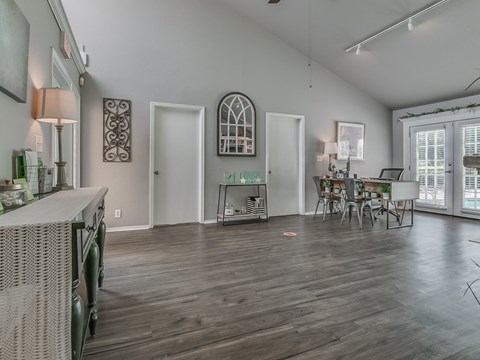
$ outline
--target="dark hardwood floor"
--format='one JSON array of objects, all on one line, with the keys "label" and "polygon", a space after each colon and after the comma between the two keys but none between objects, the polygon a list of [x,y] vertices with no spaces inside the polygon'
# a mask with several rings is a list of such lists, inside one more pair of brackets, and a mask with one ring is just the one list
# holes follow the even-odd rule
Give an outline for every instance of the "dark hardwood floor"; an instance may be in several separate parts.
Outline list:
[{"label": "dark hardwood floor", "polygon": [[[414,228],[385,230],[385,219],[378,220],[373,229],[366,219],[362,232],[355,221],[340,227],[338,214],[332,221],[297,216],[273,218],[267,223],[226,226],[193,224],[161,227],[146,231],[107,234],[104,289],[99,294],[99,318],[96,338],[87,340],[85,360],[215,359],[369,359],[480,359],[480,308],[471,294],[462,297],[467,282],[480,277],[480,271],[470,259],[480,260],[480,245],[467,240],[480,240],[480,225],[479,221],[417,213]],[[283,237],[283,231],[298,232],[297,237]]]}]

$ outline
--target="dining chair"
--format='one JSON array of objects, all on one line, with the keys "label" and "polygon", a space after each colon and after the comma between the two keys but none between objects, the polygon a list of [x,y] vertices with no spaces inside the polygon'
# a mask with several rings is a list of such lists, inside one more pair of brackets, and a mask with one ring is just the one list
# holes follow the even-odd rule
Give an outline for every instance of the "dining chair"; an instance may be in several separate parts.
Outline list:
[{"label": "dining chair", "polygon": [[[378,178],[380,180],[400,180],[400,179],[404,172],[404,168],[382,168],[380,174]],[[371,203],[372,209],[375,211],[374,216],[375,220],[379,214],[383,215],[387,210],[385,206],[383,201],[378,200],[376,204]],[[399,220],[399,215],[397,211],[397,207],[395,202],[390,201],[394,208],[388,211]]]},{"label": "dining chair", "polygon": [[323,202],[323,221],[325,221],[327,210],[329,207],[331,218],[333,215],[333,208],[337,205],[340,198],[339,196],[335,196],[332,192],[327,192],[322,190],[322,185],[323,179],[320,178],[320,176],[313,176],[312,178],[316,186],[318,198],[314,216],[314,220],[315,219],[318,209],[320,203]]},{"label": "dining chair", "polygon": [[345,188],[345,200],[342,217],[340,225],[342,225],[345,219],[348,210],[349,216],[349,222],[351,219],[351,212],[354,207],[356,209],[359,222],[360,229],[364,228],[363,227],[363,217],[364,211],[368,211],[372,225],[373,227],[374,221],[372,209],[366,198],[360,197],[355,197],[355,179],[348,178],[344,180]]}]

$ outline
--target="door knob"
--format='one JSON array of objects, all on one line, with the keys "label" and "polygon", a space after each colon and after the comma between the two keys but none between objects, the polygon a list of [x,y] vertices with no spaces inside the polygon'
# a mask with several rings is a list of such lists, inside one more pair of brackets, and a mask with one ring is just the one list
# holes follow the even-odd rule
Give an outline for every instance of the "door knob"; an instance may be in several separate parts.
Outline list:
[{"label": "door knob", "polygon": [[154,171],[155,176],[156,175],[159,175],[159,171]]},{"label": "door knob", "polygon": [[270,169],[268,173],[271,174],[272,172],[271,173]]}]

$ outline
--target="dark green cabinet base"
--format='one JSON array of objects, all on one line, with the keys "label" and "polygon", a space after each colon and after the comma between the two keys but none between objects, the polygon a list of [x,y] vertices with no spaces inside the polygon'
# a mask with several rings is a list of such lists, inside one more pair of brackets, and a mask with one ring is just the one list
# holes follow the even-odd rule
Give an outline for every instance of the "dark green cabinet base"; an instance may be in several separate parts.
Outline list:
[{"label": "dark green cabinet base", "polygon": [[[95,203],[90,206],[90,211],[86,210],[89,215],[81,222],[74,224],[72,235],[72,253],[73,257],[72,282],[72,317],[71,332],[72,360],[81,360],[85,341],[88,333],[93,337],[96,333],[96,327],[99,316],[97,306],[97,292],[99,287],[103,286],[104,274],[104,268],[103,259],[105,240],[106,226],[103,221],[104,213],[104,193]],[[82,277],[84,280],[84,287],[87,294],[80,294],[79,287]]]}]

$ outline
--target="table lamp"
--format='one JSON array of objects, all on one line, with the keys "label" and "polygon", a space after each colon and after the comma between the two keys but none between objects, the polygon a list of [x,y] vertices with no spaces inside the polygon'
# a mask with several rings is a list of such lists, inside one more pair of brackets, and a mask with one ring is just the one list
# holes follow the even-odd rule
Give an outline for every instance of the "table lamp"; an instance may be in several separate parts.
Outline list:
[{"label": "table lamp", "polygon": [[325,145],[324,154],[328,154],[329,156],[329,163],[333,162],[332,161],[332,156],[333,154],[337,154],[338,150],[337,149],[337,143],[335,142],[328,142],[330,143],[325,143]]},{"label": "table lamp", "polygon": [[53,190],[56,191],[72,189],[73,187],[66,184],[65,169],[66,162],[62,158],[62,143],[61,136],[64,124],[74,123],[78,121],[77,101],[73,92],[68,90],[57,88],[40,88],[39,93],[38,102],[37,121],[55,124],[57,130],[58,142],[58,161],[55,163],[57,167],[57,182]]}]

